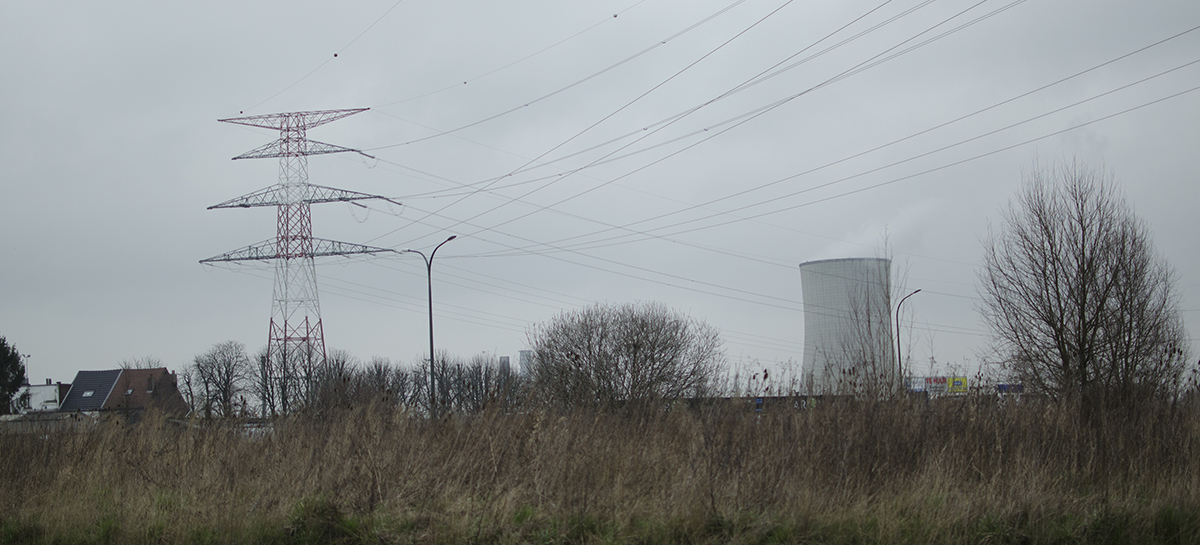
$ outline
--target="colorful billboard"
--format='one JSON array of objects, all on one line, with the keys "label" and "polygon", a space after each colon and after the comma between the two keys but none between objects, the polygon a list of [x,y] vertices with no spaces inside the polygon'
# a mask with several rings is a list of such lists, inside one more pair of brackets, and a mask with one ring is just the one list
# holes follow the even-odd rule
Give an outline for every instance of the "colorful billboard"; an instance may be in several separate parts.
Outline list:
[{"label": "colorful billboard", "polygon": [[912,392],[925,392],[930,395],[957,394],[966,394],[969,390],[969,380],[965,377],[913,377],[907,380],[908,390]]}]

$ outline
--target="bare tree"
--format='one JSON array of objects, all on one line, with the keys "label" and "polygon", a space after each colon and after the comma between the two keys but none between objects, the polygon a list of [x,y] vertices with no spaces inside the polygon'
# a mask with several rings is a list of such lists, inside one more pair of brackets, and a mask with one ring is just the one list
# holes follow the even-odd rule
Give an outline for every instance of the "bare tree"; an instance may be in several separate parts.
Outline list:
[{"label": "bare tree", "polygon": [[1008,369],[1031,391],[1042,392],[1058,398],[1075,398],[1096,393],[1111,401],[1128,396],[1172,392],[1177,388],[1187,359],[1187,338],[1179,312],[1172,268],[1156,254],[1147,225],[1131,211],[1109,175],[1072,163],[1052,170],[1036,169],[1027,177],[1025,187],[1005,212],[1003,229],[991,233],[985,245],[985,263],[980,275],[983,316],[991,331],[997,353]]},{"label": "bare tree", "polygon": [[328,352],[323,365],[315,365],[306,373],[305,386],[305,408],[316,410],[326,410],[338,407],[344,407],[350,404],[351,383],[357,372],[357,359],[345,350],[333,349]]},{"label": "bare tree", "polygon": [[883,286],[883,289],[872,289],[866,285],[857,286],[849,296],[850,305],[847,311],[846,327],[841,336],[839,350],[833,351],[841,361],[834,359],[832,368],[837,369],[837,376],[831,377],[834,386],[832,393],[871,398],[887,397],[896,393],[902,385],[894,349],[893,330],[891,322],[892,292],[889,288],[890,264],[877,272],[878,278],[869,278],[870,282]]},{"label": "bare tree", "polygon": [[264,347],[258,351],[253,360],[253,364],[248,374],[249,384],[248,388],[251,394],[258,399],[259,407],[259,414],[264,417],[273,417],[279,414],[280,394],[281,387],[277,375],[278,368],[268,358],[268,349]]},{"label": "bare tree", "polygon": [[196,356],[192,368],[197,386],[200,405],[206,417],[217,416],[234,416],[236,412],[236,402],[244,386],[244,381],[250,369],[250,362],[242,343],[234,341],[227,341],[215,345],[203,354]]},{"label": "bare tree", "polygon": [[306,348],[291,351],[280,350],[270,353],[265,347],[255,356],[255,366],[251,373],[251,391],[259,400],[262,415],[290,414],[302,408],[308,401],[317,378],[318,359],[310,349]]},{"label": "bare tree", "polygon": [[501,401],[505,392],[502,388],[501,374],[498,360],[495,356],[487,354],[479,354],[472,357],[468,361],[452,360],[449,365],[442,366],[439,382],[446,385],[445,391],[438,393],[452,411],[470,414],[479,413],[488,407]]},{"label": "bare tree", "polygon": [[396,403],[400,406],[416,410],[420,407],[427,407],[428,403],[425,394],[428,384],[427,377],[420,371],[427,368],[422,359],[414,369],[408,369],[398,366],[392,368],[389,382],[391,391]]},{"label": "bare tree", "polygon": [[161,360],[153,356],[145,356],[143,357],[123,359],[119,364],[120,369],[152,369],[165,367]]},{"label": "bare tree", "polygon": [[375,401],[385,405],[397,405],[397,398],[392,387],[393,370],[389,360],[375,355],[367,365],[354,375],[351,397],[358,402],[363,403]]},{"label": "bare tree", "polygon": [[197,389],[197,382],[194,365],[188,365],[178,372],[178,385],[180,392],[188,406],[190,415],[198,415],[203,404]]},{"label": "bare tree", "polygon": [[687,317],[658,304],[651,303],[614,306],[597,305],[559,315],[529,332],[529,343],[534,352],[533,393],[542,401],[562,408],[585,407],[605,407],[630,401],[657,398],[676,398],[706,394],[714,385],[723,358],[722,343],[716,330],[702,321]]}]

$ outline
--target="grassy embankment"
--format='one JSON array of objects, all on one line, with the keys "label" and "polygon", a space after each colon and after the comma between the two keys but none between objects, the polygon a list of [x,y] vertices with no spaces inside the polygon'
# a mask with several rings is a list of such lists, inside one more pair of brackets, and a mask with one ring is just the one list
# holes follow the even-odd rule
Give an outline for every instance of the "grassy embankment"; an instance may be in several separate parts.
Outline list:
[{"label": "grassy embankment", "polygon": [[839,543],[1123,543],[1200,543],[1200,410],[1193,406],[1149,404],[1083,427],[1076,411],[1040,404],[1000,407],[986,397],[927,405],[902,402],[845,404],[798,411],[775,408],[757,416],[743,407],[635,415],[488,414],[451,418],[436,425],[398,411],[361,408],[323,417],[282,420],[273,434],[250,439],[228,426],[198,421],[183,427],[154,417],[134,426],[113,420],[86,432],[0,436],[0,543],[440,542]]}]

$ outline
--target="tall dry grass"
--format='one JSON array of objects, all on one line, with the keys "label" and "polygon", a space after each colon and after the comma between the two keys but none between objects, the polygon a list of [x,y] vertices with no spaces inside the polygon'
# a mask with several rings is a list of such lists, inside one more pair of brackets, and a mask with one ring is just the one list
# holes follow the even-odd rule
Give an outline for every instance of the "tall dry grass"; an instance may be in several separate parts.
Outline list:
[{"label": "tall dry grass", "polygon": [[656,411],[506,414],[494,412],[433,422],[401,411],[369,407],[277,421],[273,433],[249,437],[233,422],[173,422],[153,416],[133,425],[114,418],[84,431],[0,436],[0,541],[83,542],[641,542],[645,543],[806,542],[1200,542],[1200,411],[1192,404],[1148,402],[1083,424],[1076,409],[1047,403],[1003,404],[991,397],[971,397],[928,403],[912,401],[823,403],[800,411],[785,403],[755,414],[742,403]]}]

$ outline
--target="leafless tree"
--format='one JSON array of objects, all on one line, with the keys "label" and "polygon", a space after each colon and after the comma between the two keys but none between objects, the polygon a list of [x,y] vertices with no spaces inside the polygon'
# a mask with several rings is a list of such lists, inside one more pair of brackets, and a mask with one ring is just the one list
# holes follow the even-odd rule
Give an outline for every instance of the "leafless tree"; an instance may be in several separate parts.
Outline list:
[{"label": "leafless tree", "polygon": [[439,367],[440,374],[438,382],[445,387],[439,387],[439,398],[445,400],[447,406],[451,411],[470,414],[477,413],[504,400],[505,391],[501,388],[503,384],[499,362],[495,356],[488,354],[478,354],[466,361],[452,360]]},{"label": "leafless tree", "polygon": [[178,384],[180,392],[188,406],[190,414],[194,415],[198,415],[203,404],[200,399],[194,365],[188,365],[178,372]]},{"label": "leafless tree", "polygon": [[354,373],[349,394],[353,401],[359,403],[368,403],[375,402],[383,405],[394,406],[399,404],[392,388],[393,369],[387,358],[376,356],[363,368]]},{"label": "leafless tree", "polygon": [[252,391],[259,399],[261,412],[265,415],[290,414],[301,409],[309,402],[318,379],[321,358],[307,346],[290,349],[278,348],[271,352],[269,359],[266,347],[258,353],[255,360],[256,364],[252,374]]},{"label": "leafless tree", "polygon": [[248,374],[249,385],[248,387],[251,394],[258,399],[259,407],[259,413],[264,417],[273,417],[279,414],[281,386],[277,374],[278,370],[276,365],[269,361],[267,348],[263,346],[254,357],[252,368]]},{"label": "leafless tree", "polygon": [[981,312],[993,335],[995,352],[1010,371],[1025,384],[1026,391],[1042,392],[1059,399],[1103,396],[1107,403],[1133,396],[1172,393],[1177,388],[1187,360],[1187,337],[1179,312],[1172,268],[1156,254],[1147,225],[1133,213],[1109,175],[1075,163],[1050,169],[1035,168],[1018,197],[1005,211],[1003,227],[986,240],[984,267],[980,273]]},{"label": "leafless tree", "polygon": [[197,392],[203,412],[206,417],[217,416],[234,416],[236,412],[236,403],[244,385],[244,381],[250,368],[250,362],[242,343],[234,341],[227,341],[215,345],[203,354],[196,356],[191,371],[195,377]]},{"label": "leafless tree", "polygon": [[427,407],[428,405],[425,394],[428,384],[428,380],[419,370],[427,368],[423,360],[413,369],[408,369],[398,366],[391,368],[389,383],[392,395],[397,405],[415,410],[419,407]]},{"label": "leafless tree", "polygon": [[608,407],[631,401],[704,395],[714,386],[723,359],[722,342],[716,330],[702,321],[686,317],[657,303],[611,306],[596,305],[571,312],[564,312],[529,332],[529,343],[534,352],[533,393],[540,401],[562,408],[589,407]]},{"label": "leafless tree", "polygon": [[891,323],[893,295],[889,288],[890,265],[878,271],[879,278],[869,278],[869,283],[884,286],[883,290],[869,285],[859,286],[849,297],[850,303],[845,323],[846,327],[840,340],[840,345],[835,348],[836,359],[831,362],[831,370],[836,369],[835,376],[831,377],[834,393],[876,399],[894,395],[902,387],[894,349],[893,328]]},{"label": "leafless tree", "polygon": [[351,402],[350,396],[353,377],[357,372],[357,360],[348,352],[344,350],[334,349],[327,352],[323,365],[314,365],[305,375],[305,408],[319,411],[348,406]]},{"label": "leafless tree", "polygon": [[153,356],[146,356],[144,357],[123,359],[119,364],[120,369],[152,369],[165,367],[161,360]]}]

